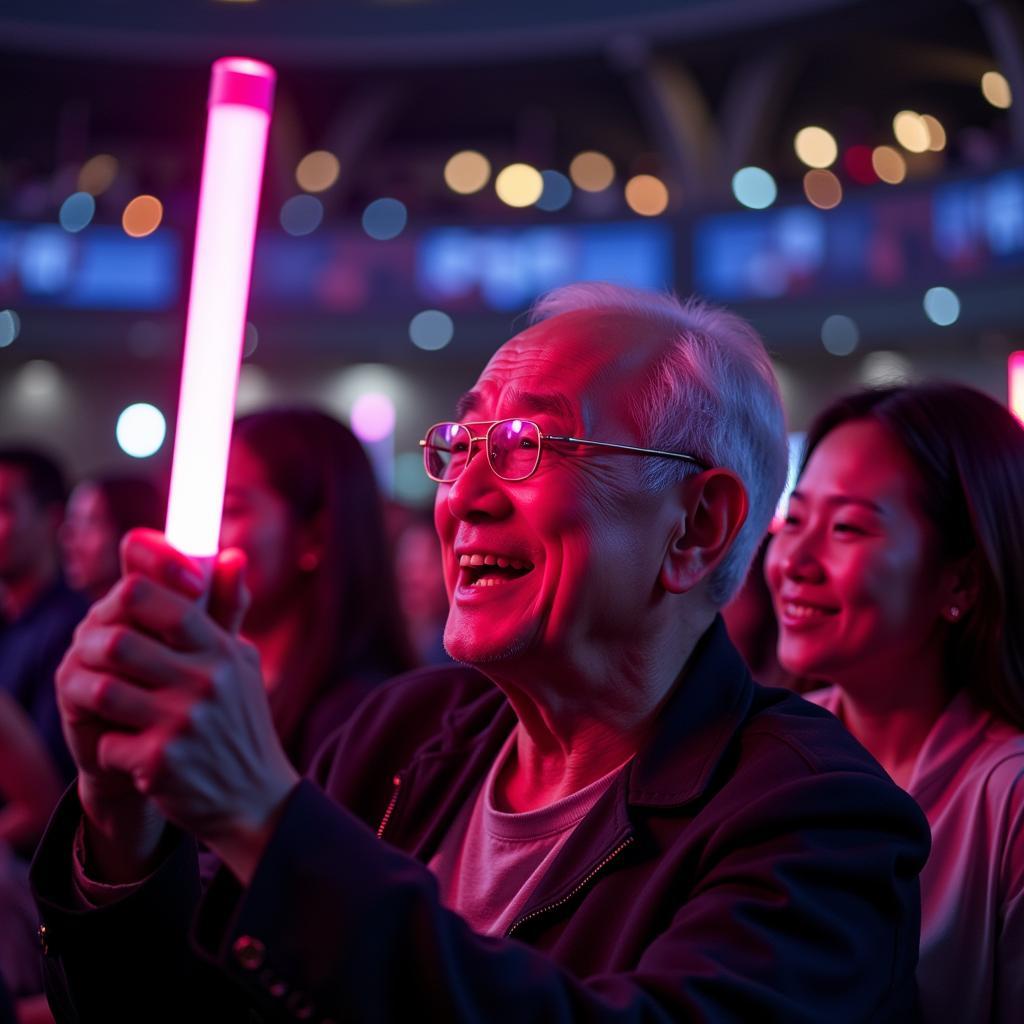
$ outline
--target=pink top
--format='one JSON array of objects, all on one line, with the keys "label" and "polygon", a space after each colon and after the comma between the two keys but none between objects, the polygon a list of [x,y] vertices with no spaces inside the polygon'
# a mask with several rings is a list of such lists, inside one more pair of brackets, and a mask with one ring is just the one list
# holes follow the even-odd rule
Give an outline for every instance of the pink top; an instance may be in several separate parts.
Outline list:
[{"label": "pink top", "polygon": [[511,753],[516,734],[514,729],[496,758],[476,798],[467,801],[428,866],[438,880],[443,904],[463,917],[477,933],[502,936],[520,914],[530,896],[572,832],[614,780],[622,766],[567,797],[539,809],[518,814],[496,810],[494,797],[496,780]]},{"label": "pink top", "polygon": [[[965,691],[953,699],[931,729],[919,753],[907,790],[923,809],[932,829],[932,852],[921,874],[922,930],[917,975],[924,1018],[928,1022],[993,1022],[1019,1024],[1024,1020],[1024,733],[976,706]],[[843,719],[841,690],[831,687],[805,696]]]}]

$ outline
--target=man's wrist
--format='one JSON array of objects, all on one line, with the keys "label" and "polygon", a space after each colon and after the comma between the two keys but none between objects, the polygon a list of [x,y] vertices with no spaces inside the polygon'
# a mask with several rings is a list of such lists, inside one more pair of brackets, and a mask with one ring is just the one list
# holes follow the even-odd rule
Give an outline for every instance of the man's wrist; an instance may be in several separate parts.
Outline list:
[{"label": "man's wrist", "polygon": [[301,778],[296,774],[286,777],[282,777],[267,794],[267,799],[257,811],[235,817],[212,833],[201,837],[244,886],[250,883],[265,849],[277,828],[285,807]]},{"label": "man's wrist", "polygon": [[112,884],[125,884],[139,881],[150,873],[158,857],[161,840],[166,830],[166,820],[152,802],[129,787],[97,783],[83,773],[78,779],[78,793],[84,816],[84,837],[90,876],[97,881]]}]

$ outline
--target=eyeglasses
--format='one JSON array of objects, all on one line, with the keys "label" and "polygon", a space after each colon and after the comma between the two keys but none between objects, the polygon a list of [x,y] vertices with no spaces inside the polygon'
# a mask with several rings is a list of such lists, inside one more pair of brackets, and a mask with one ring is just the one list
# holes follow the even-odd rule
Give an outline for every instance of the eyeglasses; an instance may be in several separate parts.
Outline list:
[{"label": "eyeglasses", "polygon": [[[483,442],[490,468],[501,479],[513,482],[528,479],[537,470],[544,442],[562,443],[603,448],[635,454],[680,459],[707,470],[707,464],[692,455],[572,437],[543,434],[536,422],[527,419],[509,418],[496,421],[483,421],[466,423],[444,422],[433,425],[418,444],[423,448],[425,472],[433,481],[451,484],[460,476],[470,460],[473,444]],[[475,436],[470,428],[488,427],[483,435]]]}]

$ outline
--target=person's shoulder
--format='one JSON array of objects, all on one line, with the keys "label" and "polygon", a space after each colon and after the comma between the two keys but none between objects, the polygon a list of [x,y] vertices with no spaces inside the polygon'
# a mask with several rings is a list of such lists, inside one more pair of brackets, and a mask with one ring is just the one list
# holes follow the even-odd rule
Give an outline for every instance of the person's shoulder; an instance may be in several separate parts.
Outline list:
[{"label": "person's shoulder", "polygon": [[772,758],[791,763],[794,769],[814,773],[842,772],[864,774],[891,781],[877,761],[852,735],[829,709],[831,690],[823,690],[804,697],[788,691],[759,687],[754,708],[743,735],[743,743],[750,761]]},{"label": "person's shoulder", "polygon": [[314,776],[320,775],[341,748],[349,759],[361,750],[370,756],[375,746],[410,755],[431,741],[442,745],[458,742],[458,737],[477,732],[493,719],[504,697],[489,679],[471,667],[453,664],[412,670],[374,687],[340,728],[335,731],[319,751],[313,771]]}]

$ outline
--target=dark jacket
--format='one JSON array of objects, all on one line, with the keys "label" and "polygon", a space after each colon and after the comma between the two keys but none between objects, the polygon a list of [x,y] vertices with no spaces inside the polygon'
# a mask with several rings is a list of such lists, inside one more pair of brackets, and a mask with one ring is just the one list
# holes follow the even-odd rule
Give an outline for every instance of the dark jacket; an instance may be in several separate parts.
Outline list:
[{"label": "dark jacket", "polygon": [[[192,849],[180,841],[153,878],[120,904],[76,915],[69,890],[71,837],[79,812],[72,798],[59,810],[34,864],[34,879],[45,924],[57,1011],[72,994],[84,1021],[114,1020],[145,1007],[144,1019],[529,1022],[750,1021],[819,1022],[913,1020],[919,918],[917,876],[929,850],[928,827],[919,810],[833,717],[791,694],[754,685],[719,622],[709,630],[660,714],[650,741],[578,826],[505,939],[481,937],[438,903],[436,882],[423,865],[464,801],[474,792],[516,720],[504,696],[469,668],[425,669],[375,692],[322,754],[314,773],[329,797],[308,781],[296,788],[247,891],[222,870],[191,917],[199,892]],[[185,949],[189,928],[199,959]]]}]

